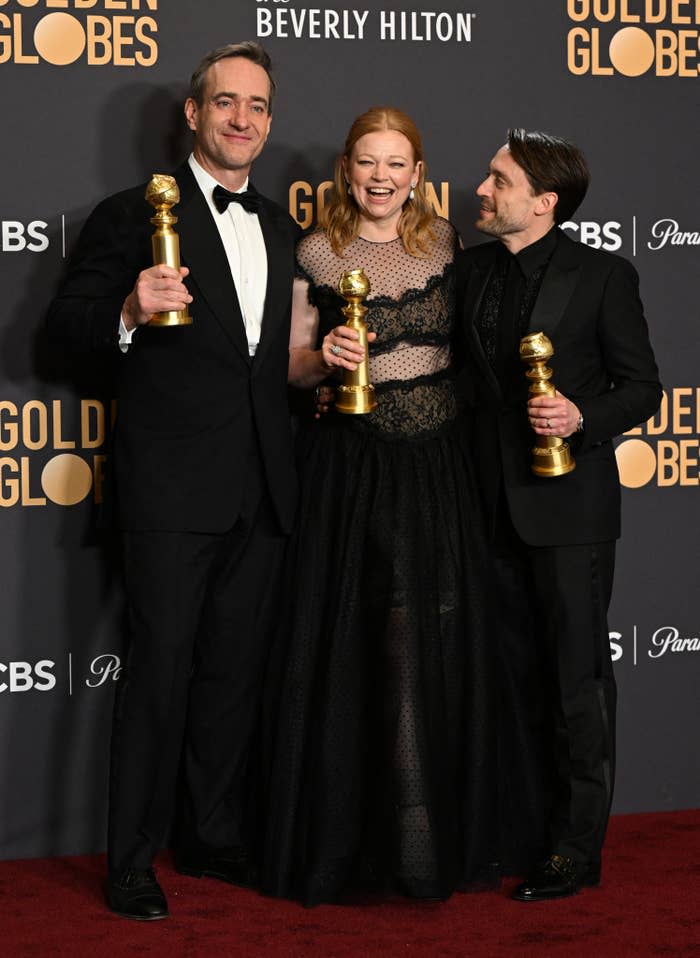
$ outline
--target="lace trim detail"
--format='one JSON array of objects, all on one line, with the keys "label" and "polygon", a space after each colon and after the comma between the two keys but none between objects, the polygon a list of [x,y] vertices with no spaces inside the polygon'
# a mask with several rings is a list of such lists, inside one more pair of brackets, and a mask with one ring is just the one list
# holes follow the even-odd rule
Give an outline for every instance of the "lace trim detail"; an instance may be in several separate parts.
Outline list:
[{"label": "lace trim detail", "polygon": [[347,428],[370,435],[375,439],[386,441],[409,440],[425,440],[439,435],[456,419],[458,411],[453,377],[439,374],[408,383],[384,384],[376,388],[377,408],[371,413],[360,416],[347,416],[339,413],[333,414],[333,425]]},{"label": "lace trim detail", "polygon": [[[364,301],[364,305],[371,309],[389,308],[393,310],[401,310],[407,305],[422,301],[429,297],[435,290],[444,284],[454,284],[455,264],[448,264],[442,273],[436,274],[429,278],[424,288],[409,288],[397,299],[384,295],[370,296]],[[314,287],[316,293],[323,297],[337,299],[342,305],[344,301],[336,289],[328,284],[321,284]],[[313,281],[298,263],[297,266],[298,276],[313,285]]]},{"label": "lace trim detail", "polygon": [[[398,343],[406,342],[418,344],[434,341],[439,345],[450,341],[452,333],[452,318],[454,314],[454,277],[451,273],[433,277],[429,289],[423,292],[410,290],[397,301],[385,296],[367,300],[368,310],[365,319],[369,328],[377,334],[377,340],[371,347],[373,355],[394,349]],[[325,333],[335,325],[343,322],[341,308],[344,303],[343,299],[328,286],[320,286],[314,290],[314,303],[321,312],[322,320],[319,326],[319,343]]]},{"label": "lace trim detail", "polygon": [[331,249],[326,234],[320,229],[306,234],[297,245],[297,275],[316,287],[311,294],[311,300],[315,306],[330,293],[337,297],[337,283],[342,273],[349,268],[362,267],[369,278],[372,289],[367,305],[373,304],[381,307],[389,303],[402,305],[415,297],[421,298],[443,280],[452,267],[459,244],[455,229],[447,220],[437,217],[433,223],[434,239],[430,257],[415,257],[406,252],[400,240],[383,243],[374,243],[358,237],[347,246],[340,256]]},{"label": "lace trim detail", "polygon": [[413,389],[420,386],[441,384],[444,379],[449,379],[450,383],[454,385],[454,370],[452,366],[449,366],[436,372],[426,374],[421,376],[415,377],[409,381],[399,380],[388,380],[375,384],[375,391],[378,396],[392,390],[398,390],[404,392],[409,392]]},{"label": "lace trim detail", "polygon": [[331,249],[326,236],[321,231],[310,234],[301,241],[297,253],[299,271],[310,283],[310,299],[319,310],[318,342],[333,327],[344,321],[341,312],[344,301],[334,286],[344,268],[362,265],[372,284],[372,291],[365,302],[367,326],[378,336],[376,342],[370,345],[370,378],[380,398],[377,410],[364,416],[338,416],[344,420],[355,420],[349,428],[370,433],[380,438],[421,438],[439,434],[445,425],[456,417],[457,410],[451,352],[455,318],[456,270],[454,264],[456,237],[454,229],[446,220],[438,219],[435,224],[436,238],[433,254],[427,258],[416,258],[406,252],[401,243],[374,244],[365,242],[349,244],[344,257],[338,257]]}]

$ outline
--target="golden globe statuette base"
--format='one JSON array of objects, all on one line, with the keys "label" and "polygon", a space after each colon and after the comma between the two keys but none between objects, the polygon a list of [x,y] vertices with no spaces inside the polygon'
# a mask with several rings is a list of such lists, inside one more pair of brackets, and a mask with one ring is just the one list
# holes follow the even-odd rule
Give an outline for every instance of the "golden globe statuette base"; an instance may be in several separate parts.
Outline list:
[{"label": "golden globe statuette base", "polygon": [[[538,332],[527,335],[521,339],[519,351],[520,359],[532,366],[525,374],[530,383],[528,392],[530,396],[554,396],[556,392],[555,386],[551,383],[552,371],[546,364],[554,353],[551,341],[544,333]],[[538,436],[535,445],[532,449],[532,458],[531,469],[534,474],[541,477],[553,477],[565,475],[576,467],[568,442],[559,437]]]},{"label": "golden globe statuette base", "polygon": [[377,405],[374,388],[369,382],[368,363],[367,328],[363,318],[368,310],[362,303],[370,291],[370,283],[361,268],[344,272],[339,281],[338,289],[341,296],[346,300],[348,305],[342,308],[342,312],[346,319],[346,326],[358,332],[360,345],[364,347],[365,358],[354,371],[345,369],[343,373],[343,384],[337,387],[336,394],[335,409],[339,412],[347,414],[365,414],[371,412]]},{"label": "golden globe statuette base", "polygon": [[[157,229],[152,236],[153,265],[165,264],[176,269],[180,269],[179,240],[173,226],[178,220],[171,212],[171,208],[180,201],[179,189],[176,180],[171,175],[155,173],[147,186],[145,198],[157,211],[150,221]],[[149,326],[179,326],[192,324],[192,319],[186,306],[183,310],[164,311],[153,314],[149,322]]]}]

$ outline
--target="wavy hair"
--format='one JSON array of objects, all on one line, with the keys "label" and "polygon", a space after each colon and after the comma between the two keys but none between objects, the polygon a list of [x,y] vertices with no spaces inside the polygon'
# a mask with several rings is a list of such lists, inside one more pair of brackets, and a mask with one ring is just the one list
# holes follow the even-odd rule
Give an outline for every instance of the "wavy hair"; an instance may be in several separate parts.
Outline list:
[{"label": "wavy hair", "polygon": [[413,199],[405,202],[398,224],[398,233],[405,249],[411,256],[424,257],[429,255],[435,237],[432,227],[435,215],[427,200],[425,190],[426,170],[421,139],[418,129],[409,116],[394,107],[373,107],[355,119],[348,134],[343,152],[336,160],[334,175],[334,189],[329,202],[320,215],[320,225],[326,232],[334,252],[340,256],[345,248],[358,236],[360,228],[360,214],[357,204],[348,190],[343,165],[344,160],[349,160],[357,141],[365,134],[389,130],[403,134],[410,143],[415,163],[422,162]]}]

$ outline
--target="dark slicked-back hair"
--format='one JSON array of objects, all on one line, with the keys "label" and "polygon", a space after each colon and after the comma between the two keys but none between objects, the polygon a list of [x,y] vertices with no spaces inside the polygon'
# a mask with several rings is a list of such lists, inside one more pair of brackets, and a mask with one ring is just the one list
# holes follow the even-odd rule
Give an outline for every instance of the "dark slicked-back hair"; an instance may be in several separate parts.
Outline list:
[{"label": "dark slicked-back hair", "polygon": [[268,102],[268,114],[272,114],[272,104],[276,90],[276,85],[272,72],[271,58],[264,48],[255,41],[244,41],[239,43],[230,43],[215,49],[208,53],[196,67],[191,77],[189,95],[198,106],[202,106],[207,72],[213,64],[223,59],[240,57],[248,60],[264,69],[268,76],[270,88]]},{"label": "dark slicked-back hair", "polygon": [[546,133],[515,128],[508,131],[507,145],[512,157],[525,173],[536,195],[546,192],[555,192],[559,196],[554,211],[555,223],[560,224],[566,221],[573,215],[586,195],[590,177],[586,161],[581,151],[573,144],[561,138]]}]

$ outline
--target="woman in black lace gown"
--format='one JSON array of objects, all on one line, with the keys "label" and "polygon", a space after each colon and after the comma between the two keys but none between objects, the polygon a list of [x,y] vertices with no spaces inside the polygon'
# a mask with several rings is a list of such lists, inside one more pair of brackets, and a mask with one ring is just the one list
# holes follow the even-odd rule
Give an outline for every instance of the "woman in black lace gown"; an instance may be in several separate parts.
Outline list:
[{"label": "woman in black lace gown", "polygon": [[263,890],[313,903],[336,900],[345,889],[368,884],[422,898],[446,898],[454,890],[485,878],[495,854],[496,786],[492,647],[485,620],[484,555],[474,483],[460,443],[452,343],[455,321],[453,260],[459,242],[451,224],[433,215],[425,198],[425,171],[419,134],[409,118],[395,109],[373,109],[355,120],[336,170],[336,195],[326,213],[325,228],[304,237],[299,246],[289,376],[294,385],[312,388],[338,369],[353,368],[357,354],[354,333],[344,328],[337,283],[343,271],[362,266],[371,284],[366,322],[377,338],[370,348],[370,375],[379,405],[370,415],[344,415],[331,411],[301,428],[299,455],[303,497],[289,564],[292,604],[279,671],[263,866]]}]

